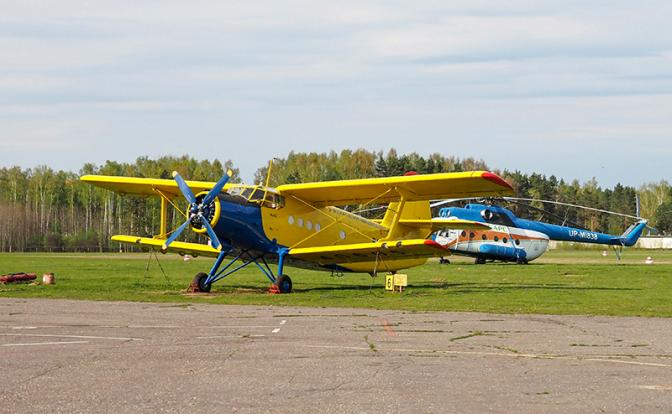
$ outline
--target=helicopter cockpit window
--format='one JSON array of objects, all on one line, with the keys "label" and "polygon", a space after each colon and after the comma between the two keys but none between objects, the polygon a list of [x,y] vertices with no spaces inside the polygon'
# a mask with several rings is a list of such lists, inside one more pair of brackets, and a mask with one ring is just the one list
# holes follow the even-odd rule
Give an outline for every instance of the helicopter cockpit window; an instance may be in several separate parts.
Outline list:
[{"label": "helicopter cockpit window", "polygon": [[514,224],[508,216],[504,214],[495,212],[493,214],[492,212],[492,217],[488,222],[490,223],[502,225],[512,227],[510,226],[514,226]]}]

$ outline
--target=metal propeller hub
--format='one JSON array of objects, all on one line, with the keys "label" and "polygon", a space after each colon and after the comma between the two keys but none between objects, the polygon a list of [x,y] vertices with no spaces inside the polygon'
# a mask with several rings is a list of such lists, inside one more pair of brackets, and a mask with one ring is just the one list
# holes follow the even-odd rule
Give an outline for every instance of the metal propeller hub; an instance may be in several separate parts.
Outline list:
[{"label": "metal propeller hub", "polygon": [[207,194],[203,193],[196,196],[196,201],[190,205],[189,218],[190,225],[193,229],[202,230],[203,228],[203,222],[201,218],[202,216],[211,224],[215,219],[216,211],[215,200],[211,201],[209,204],[205,204],[203,200]]},{"label": "metal propeller hub", "polygon": [[216,223],[219,217],[219,195],[225,186],[232,174],[230,170],[207,192],[201,193],[195,196],[189,186],[179,174],[178,172],[174,171],[173,176],[181,193],[189,203],[188,219],[167,238],[163,245],[163,250],[167,250],[171,243],[175,241],[186,227],[189,226],[195,231],[201,233],[207,233],[213,248],[221,250],[221,244],[213,227]]}]

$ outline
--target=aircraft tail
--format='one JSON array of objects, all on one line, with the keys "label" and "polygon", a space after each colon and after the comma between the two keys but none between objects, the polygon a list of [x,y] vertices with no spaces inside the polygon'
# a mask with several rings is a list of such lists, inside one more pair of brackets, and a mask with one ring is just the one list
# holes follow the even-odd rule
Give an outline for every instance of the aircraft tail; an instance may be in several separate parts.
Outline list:
[{"label": "aircraft tail", "polygon": [[[401,213],[400,219],[410,219],[427,220],[431,219],[431,210],[429,201],[413,201],[411,202],[406,202]],[[382,221],[382,225],[389,228],[394,220],[394,217],[399,208],[400,204],[399,202],[393,202],[388,205],[387,211]]]},{"label": "aircraft tail", "polygon": [[634,245],[641,236],[643,232],[647,225],[648,221],[646,220],[642,220],[630,226],[620,237],[616,238],[623,246],[630,247]]},{"label": "aircraft tail", "polygon": [[[413,201],[404,203],[403,209],[400,213],[399,219],[430,220],[431,216],[430,201]],[[381,223],[381,224],[389,229],[392,225],[394,221],[396,212],[399,210],[400,204],[399,202],[391,202],[388,206],[387,211]],[[405,230],[399,227],[395,233],[399,234],[391,234],[387,237],[394,238],[401,234],[405,233],[408,229]]]}]

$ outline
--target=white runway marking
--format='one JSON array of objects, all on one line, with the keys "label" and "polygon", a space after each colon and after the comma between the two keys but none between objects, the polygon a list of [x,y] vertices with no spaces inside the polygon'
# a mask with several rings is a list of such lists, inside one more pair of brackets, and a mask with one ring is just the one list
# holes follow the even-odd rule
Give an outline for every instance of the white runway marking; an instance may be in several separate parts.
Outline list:
[{"label": "white runway marking", "polygon": [[67,338],[90,339],[103,339],[110,340],[133,341],[140,341],[144,340],[140,338],[118,337],[109,337],[95,336],[73,335],[47,334],[0,334],[0,336],[16,336],[39,337],[50,337]]},{"label": "white runway marking", "polygon": [[[620,364],[627,364],[657,367],[663,367],[667,368],[672,366],[668,364],[630,361],[608,358],[595,358],[588,356],[554,355],[548,354],[499,353],[493,352],[465,351],[440,350],[422,349],[389,349],[379,348],[380,351],[399,352],[431,353],[438,354],[465,355],[488,356],[535,359],[560,360],[588,361],[595,362],[604,362]],[[302,345],[309,348],[338,349],[342,349],[364,351],[370,351],[370,347],[341,346],[335,345]]]},{"label": "white runway marking", "polygon": [[252,338],[263,337],[266,335],[261,334],[258,334],[254,335],[229,335],[209,336],[204,336],[194,337],[197,339],[211,339],[232,338]]},{"label": "white runway marking", "polygon": [[[279,332],[280,330],[280,328],[276,328],[272,330],[272,334],[273,332],[274,334]],[[279,323],[281,326],[286,324],[287,322],[287,320],[283,320]]]},{"label": "white runway marking", "polygon": [[139,329],[145,329],[145,328],[149,329],[153,328],[160,329],[175,329],[180,328],[179,326],[171,325],[128,325],[128,328]]},{"label": "white runway marking", "polygon": [[50,345],[57,345],[78,344],[85,344],[90,342],[88,341],[69,341],[65,342],[53,342],[31,343],[23,343],[5,344],[1,344],[0,346],[4,347],[25,346],[29,346]]},{"label": "white runway marking", "polygon": [[638,388],[642,389],[660,391],[672,391],[672,386],[649,385],[648,385],[640,385]]}]

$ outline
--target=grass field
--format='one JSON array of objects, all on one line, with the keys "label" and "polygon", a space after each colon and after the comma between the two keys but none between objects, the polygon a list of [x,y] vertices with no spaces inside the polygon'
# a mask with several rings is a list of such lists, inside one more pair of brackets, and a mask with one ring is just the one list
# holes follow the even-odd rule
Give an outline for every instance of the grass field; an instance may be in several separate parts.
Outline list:
[{"label": "grass field", "polygon": [[[53,272],[56,276],[57,285],[0,285],[0,297],[25,297],[168,302],[197,302],[233,304],[280,305],[351,307],[421,311],[474,311],[508,313],[619,315],[672,317],[672,251],[647,251],[630,249],[625,252],[624,261],[617,263],[613,253],[603,258],[599,251],[552,251],[530,265],[500,264],[475,265],[467,258],[451,258],[453,264],[441,265],[433,261],[421,267],[408,270],[410,287],[402,294],[386,292],[383,288],[384,274],[374,279],[367,275],[332,276],[328,273],[290,268],[286,269],[294,281],[294,293],[289,295],[266,295],[268,282],[253,266],[214,285],[212,294],[190,295],[183,293],[195,273],[209,270],[212,259],[199,258],[186,262],[176,255],[158,255],[167,277],[163,275],[153,258],[146,273],[148,254],[0,254],[0,274],[19,272],[35,272],[40,280],[42,273]],[[647,256],[653,256],[655,263],[651,265],[642,264]]]}]

